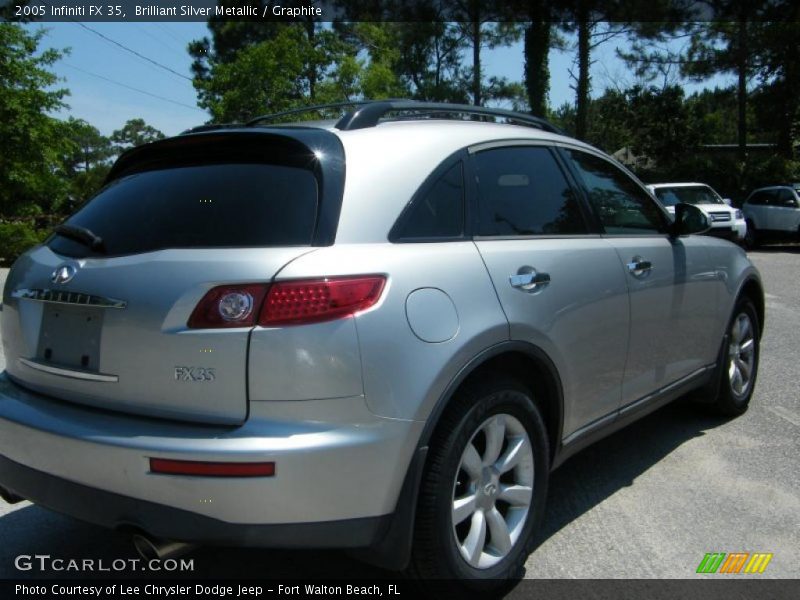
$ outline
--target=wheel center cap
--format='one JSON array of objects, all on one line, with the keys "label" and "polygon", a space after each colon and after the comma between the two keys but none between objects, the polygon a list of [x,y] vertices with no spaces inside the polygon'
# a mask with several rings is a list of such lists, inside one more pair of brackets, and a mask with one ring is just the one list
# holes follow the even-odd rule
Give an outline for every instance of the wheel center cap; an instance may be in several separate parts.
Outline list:
[{"label": "wheel center cap", "polygon": [[497,494],[497,486],[495,483],[491,482],[487,484],[486,484],[484,488],[484,493],[486,496],[493,497]]}]

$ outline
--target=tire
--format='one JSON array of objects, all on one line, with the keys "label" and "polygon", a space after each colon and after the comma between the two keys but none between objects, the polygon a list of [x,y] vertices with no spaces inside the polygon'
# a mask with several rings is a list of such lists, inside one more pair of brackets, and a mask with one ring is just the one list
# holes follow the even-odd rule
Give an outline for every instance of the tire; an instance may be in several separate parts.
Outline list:
[{"label": "tire", "polygon": [[719,373],[718,394],[711,407],[716,413],[726,416],[738,416],[746,412],[755,387],[758,371],[760,352],[760,325],[754,305],[748,298],[740,298],[737,303],[727,329],[717,368]]},{"label": "tire", "polygon": [[755,226],[751,220],[747,220],[746,223],[747,227],[743,243],[746,249],[755,249],[759,245],[758,234]]},{"label": "tire", "polygon": [[[486,378],[461,390],[443,416],[431,441],[429,453],[420,488],[409,574],[420,582],[425,591],[469,596],[502,593],[514,585],[523,572],[525,560],[534,547],[535,535],[543,518],[549,474],[549,447],[546,428],[540,412],[527,389],[514,380],[498,376]],[[506,459],[516,456],[515,464],[498,477]]]}]

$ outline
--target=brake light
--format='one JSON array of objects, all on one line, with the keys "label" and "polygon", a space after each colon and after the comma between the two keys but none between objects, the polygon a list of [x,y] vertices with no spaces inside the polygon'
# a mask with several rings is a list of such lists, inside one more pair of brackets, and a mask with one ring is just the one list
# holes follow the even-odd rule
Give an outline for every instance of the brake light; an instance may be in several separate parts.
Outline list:
[{"label": "brake light", "polygon": [[377,303],[380,298],[385,282],[385,276],[368,276],[299,281],[278,282],[272,285],[269,290],[258,320],[258,325],[269,326],[318,322],[345,317],[367,309]]},{"label": "brake light", "polygon": [[150,468],[152,473],[198,476],[237,477],[269,477],[275,475],[275,462],[256,462],[246,463],[191,461],[149,458]]},{"label": "brake light", "polygon": [[195,308],[188,322],[188,328],[218,328],[249,327],[255,324],[257,315],[267,290],[267,284],[248,284],[246,285],[229,285],[215,287],[208,291]]},{"label": "brake light", "polygon": [[188,322],[188,328],[218,328],[251,327],[257,324],[265,326],[296,325],[338,319],[366,310],[378,302],[385,284],[385,276],[359,276],[277,282],[273,284],[243,284],[218,286],[208,291],[195,308]]}]

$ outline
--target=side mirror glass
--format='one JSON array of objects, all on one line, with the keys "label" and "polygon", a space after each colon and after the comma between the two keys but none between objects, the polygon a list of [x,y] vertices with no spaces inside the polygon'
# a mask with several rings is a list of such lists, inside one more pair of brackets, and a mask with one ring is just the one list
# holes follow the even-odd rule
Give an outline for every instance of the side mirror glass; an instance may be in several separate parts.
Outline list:
[{"label": "side mirror glass", "polygon": [[678,203],[675,208],[675,218],[673,224],[673,235],[677,237],[685,235],[705,233],[711,229],[711,224],[707,215],[697,207],[691,204],[685,203]]},{"label": "side mirror glass", "polygon": [[726,205],[731,206],[732,204],[732,202],[730,198],[723,198],[722,200]]}]

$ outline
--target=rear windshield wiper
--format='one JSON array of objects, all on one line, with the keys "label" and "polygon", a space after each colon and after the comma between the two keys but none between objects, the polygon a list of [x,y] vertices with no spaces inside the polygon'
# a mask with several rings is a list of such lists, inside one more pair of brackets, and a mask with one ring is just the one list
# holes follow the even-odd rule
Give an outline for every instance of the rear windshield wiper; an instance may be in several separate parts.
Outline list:
[{"label": "rear windshield wiper", "polygon": [[102,238],[87,228],[81,226],[66,224],[61,224],[55,228],[55,233],[88,246],[91,250],[104,251],[104,243]]}]

